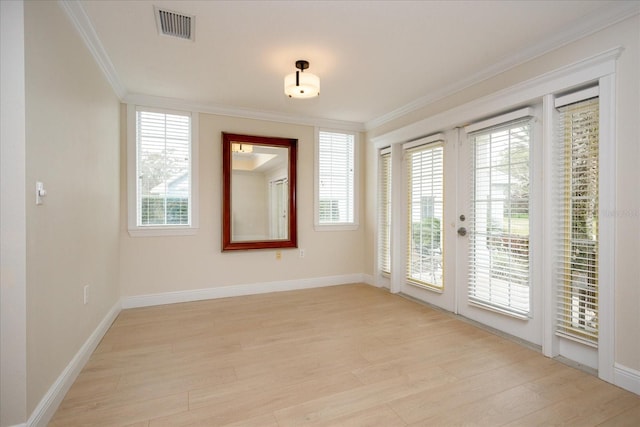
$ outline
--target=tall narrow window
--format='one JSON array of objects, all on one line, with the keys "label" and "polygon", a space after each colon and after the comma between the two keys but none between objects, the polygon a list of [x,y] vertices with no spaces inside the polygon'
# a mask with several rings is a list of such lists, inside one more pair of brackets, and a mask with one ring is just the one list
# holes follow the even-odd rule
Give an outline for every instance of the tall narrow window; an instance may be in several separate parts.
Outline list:
[{"label": "tall narrow window", "polygon": [[386,274],[390,274],[391,270],[391,171],[391,149],[387,148],[380,151],[379,164],[378,201],[378,265],[379,271]]},{"label": "tall narrow window", "polygon": [[474,303],[517,316],[527,316],[530,310],[529,248],[530,140],[530,126],[529,119],[522,120],[483,129],[469,135],[472,151],[472,183],[469,249],[469,300]]},{"label": "tall narrow window", "polygon": [[316,224],[321,226],[326,225],[357,225],[356,214],[355,152],[356,146],[355,134],[319,131],[318,139],[317,192]]},{"label": "tall narrow window", "polygon": [[555,196],[555,201],[559,207],[556,223],[559,229],[556,260],[558,260],[558,304],[557,333],[593,345],[598,345],[598,250],[599,234],[598,230],[599,180],[599,102],[597,97],[560,107],[559,125],[555,157],[558,161],[558,171],[562,181]]},{"label": "tall narrow window", "polygon": [[444,206],[443,193],[443,146],[441,142],[437,142],[412,148],[406,151],[408,194],[408,234],[407,265],[406,270],[407,280],[411,283],[438,289],[443,289],[443,210]]},{"label": "tall narrow window", "polygon": [[137,227],[152,226],[191,226],[191,118],[189,114],[172,114],[154,111],[136,110],[136,183]]}]

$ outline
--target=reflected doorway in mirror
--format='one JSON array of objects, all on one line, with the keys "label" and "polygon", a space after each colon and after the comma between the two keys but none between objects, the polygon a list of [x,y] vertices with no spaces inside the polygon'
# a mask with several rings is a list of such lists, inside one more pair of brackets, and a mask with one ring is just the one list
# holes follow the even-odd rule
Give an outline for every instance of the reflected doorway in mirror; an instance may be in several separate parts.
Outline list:
[{"label": "reflected doorway in mirror", "polygon": [[297,152],[297,139],[222,133],[223,175],[223,210],[222,251],[297,247],[297,233],[295,195]]}]

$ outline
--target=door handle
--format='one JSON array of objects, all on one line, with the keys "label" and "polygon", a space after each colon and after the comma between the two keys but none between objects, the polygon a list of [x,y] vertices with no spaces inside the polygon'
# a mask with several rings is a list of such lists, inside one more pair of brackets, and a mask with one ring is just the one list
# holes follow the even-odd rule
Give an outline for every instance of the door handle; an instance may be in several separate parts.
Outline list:
[{"label": "door handle", "polygon": [[458,235],[461,236],[466,236],[467,232],[466,228],[464,227],[460,227],[457,231]]}]

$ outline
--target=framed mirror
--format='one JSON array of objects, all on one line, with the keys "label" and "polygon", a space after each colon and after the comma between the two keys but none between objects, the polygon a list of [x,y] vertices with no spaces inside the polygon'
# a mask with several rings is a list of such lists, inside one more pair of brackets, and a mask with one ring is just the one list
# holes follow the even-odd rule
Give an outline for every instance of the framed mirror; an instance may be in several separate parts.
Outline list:
[{"label": "framed mirror", "polygon": [[223,186],[222,251],[238,250],[284,248],[297,248],[296,191],[297,149],[297,139],[243,135],[222,132]]}]

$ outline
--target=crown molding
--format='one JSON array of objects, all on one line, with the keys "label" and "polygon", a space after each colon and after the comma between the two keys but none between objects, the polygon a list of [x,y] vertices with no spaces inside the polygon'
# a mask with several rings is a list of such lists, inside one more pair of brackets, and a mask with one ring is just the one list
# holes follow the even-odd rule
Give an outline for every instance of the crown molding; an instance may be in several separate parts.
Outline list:
[{"label": "crown molding", "polygon": [[58,3],[65,12],[73,24],[101,70],[117,96],[122,100],[126,94],[126,89],[119,77],[90,20],[80,2],[68,0],[59,0]]},{"label": "crown molding", "polygon": [[137,105],[203,113],[225,116],[276,122],[299,125],[329,128],[331,129],[358,132],[365,132],[364,123],[337,120],[303,116],[237,107],[232,107],[207,103],[194,103],[180,99],[141,94],[128,94],[122,99],[125,103]]},{"label": "crown molding", "polygon": [[182,100],[141,94],[132,94],[128,92],[119,77],[114,66],[100,40],[90,19],[79,1],[69,0],[58,0],[58,2],[69,18],[105,76],[118,98],[125,103],[199,112],[227,116],[312,126],[325,127],[340,130],[359,132],[363,132],[365,128],[363,123],[311,117],[300,116],[289,114],[212,104],[194,103]]},{"label": "crown molding", "polygon": [[533,99],[539,98],[545,94],[573,88],[615,72],[615,61],[625,52],[623,47],[619,46],[603,52],[514,85],[431,116],[422,119],[405,126],[371,138],[371,142],[378,146],[410,141],[433,132],[441,131],[443,129],[464,126],[470,122],[484,119],[483,115],[490,111],[499,112],[507,109],[521,107],[527,104]]},{"label": "crown molding", "polygon": [[512,55],[466,78],[428,94],[384,115],[363,123],[294,115],[290,114],[211,104],[193,103],[181,100],[140,94],[129,94],[119,77],[89,18],[80,2],[73,0],[58,0],[59,4],[68,16],[102,71],[118,98],[124,102],[145,105],[179,109],[228,116],[330,128],[358,132],[370,130],[415,111],[522,64],[640,13],[640,4],[636,1],[615,2],[604,11],[600,10],[563,32],[556,34],[533,46],[520,50],[516,55]]},{"label": "crown molding", "polygon": [[550,36],[540,43],[521,50],[516,54],[503,59],[490,66],[455,83],[446,86],[379,117],[366,122],[365,126],[366,130],[371,130],[454,94],[474,85],[482,82],[568,44],[590,35],[640,13],[640,3],[635,1],[614,2],[604,10],[598,10],[564,31]]}]

